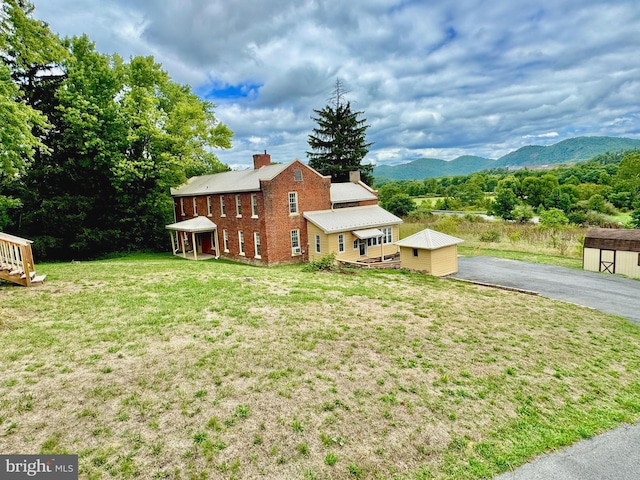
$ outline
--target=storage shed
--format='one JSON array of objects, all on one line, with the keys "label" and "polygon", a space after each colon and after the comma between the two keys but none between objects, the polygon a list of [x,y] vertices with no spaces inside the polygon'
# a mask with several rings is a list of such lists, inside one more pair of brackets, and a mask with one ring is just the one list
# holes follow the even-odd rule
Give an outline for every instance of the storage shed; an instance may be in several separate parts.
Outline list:
[{"label": "storage shed", "polygon": [[457,245],[464,240],[446,234],[429,229],[425,229],[421,231],[394,243],[400,248],[400,261],[401,267],[430,274],[437,276],[442,276],[452,274],[458,272],[458,260]]},{"label": "storage shed", "polygon": [[611,229],[595,228],[589,230],[585,238],[583,253],[583,269],[593,271],[615,274],[621,274],[635,278],[640,278],[640,229]]}]

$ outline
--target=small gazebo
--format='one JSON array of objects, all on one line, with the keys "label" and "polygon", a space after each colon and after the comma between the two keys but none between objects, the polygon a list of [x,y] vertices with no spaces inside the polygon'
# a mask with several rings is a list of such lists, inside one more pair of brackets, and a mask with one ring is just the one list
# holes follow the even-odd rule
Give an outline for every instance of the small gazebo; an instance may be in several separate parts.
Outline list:
[{"label": "small gazebo", "polygon": [[185,258],[197,260],[199,254],[201,260],[220,256],[217,234],[217,225],[208,218],[203,216],[199,216],[187,220],[167,225],[165,228],[170,231],[172,249],[173,255],[179,255]]},{"label": "small gazebo", "polygon": [[405,268],[416,271],[422,272],[436,276],[444,276],[458,272],[458,262],[457,245],[464,240],[446,234],[429,229],[425,229],[410,236],[400,240],[394,243],[400,248],[400,262],[401,268]]}]

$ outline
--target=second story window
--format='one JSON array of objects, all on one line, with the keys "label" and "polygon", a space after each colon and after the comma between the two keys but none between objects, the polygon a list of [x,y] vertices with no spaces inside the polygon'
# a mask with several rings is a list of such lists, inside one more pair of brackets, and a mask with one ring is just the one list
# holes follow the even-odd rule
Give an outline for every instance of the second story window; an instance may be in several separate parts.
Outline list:
[{"label": "second story window", "polygon": [[226,212],[225,199],[224,195],[221,195],[220,198],[221,217],[226,217]]},{"label": "second story window", "polygon": [[241,217],[242,216],[241,197],[240,195],[236,195],[236,211],[237,217]]},{"label": "second story window", "polygon": [[258,211],[257,194],[252,194],[251,198],[252,204],[252,216],[257,218],[258,216]]},{"label": "second story window", "polygon": [[187,215],[185,213],[184,201],[184,198],[181,197],[180,199],[180,203],[181,215],[183,216]]},{"label": "second story window", "polygon": [[207,199],[207,214],[208,216],[212,216],[212,205],[211,196],[208,196]]},{"label": "second story window", "polygon": [[298,196],[297,192],[289,192],[289,213],[292,214],[297,214],[298,212]]},{"label": "second story window", "polygon": [[195,196],[193,199],[193,216],[197,216],[198,215],[197,210],[197,200]]}]

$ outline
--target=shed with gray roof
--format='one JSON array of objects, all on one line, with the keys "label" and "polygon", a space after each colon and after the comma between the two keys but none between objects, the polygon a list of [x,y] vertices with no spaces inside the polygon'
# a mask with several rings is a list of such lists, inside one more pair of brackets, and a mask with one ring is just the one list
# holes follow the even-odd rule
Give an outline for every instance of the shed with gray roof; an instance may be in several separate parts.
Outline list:
[{"label": "shed with gray roof", "polygon": [[429,229],[425,229],[401,240],[395,242],[400,249],[400,261],[401,267],[430,274],[437,276],[442,276],[452,274],[458,272],[457,245],[464,240],[446,234]]}]

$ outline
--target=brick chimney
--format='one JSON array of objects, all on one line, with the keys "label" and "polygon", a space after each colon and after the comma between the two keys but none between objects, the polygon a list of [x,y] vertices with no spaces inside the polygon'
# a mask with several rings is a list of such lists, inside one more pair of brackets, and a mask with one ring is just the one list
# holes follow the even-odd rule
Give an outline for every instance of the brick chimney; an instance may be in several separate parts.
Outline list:
[{"label": "brick chimney", "polygon": [[357,171],[350,171],[349,174],[349,181],[352,183],[359,183],[361,179],[359,170],[355,170]]},{"label": "brick chimney", "polygon": [[270,154],[266,154],[266,149],[264,154],[253,154],[254,169],[258,169],[264,166],[268,166],[271,165]]}]

